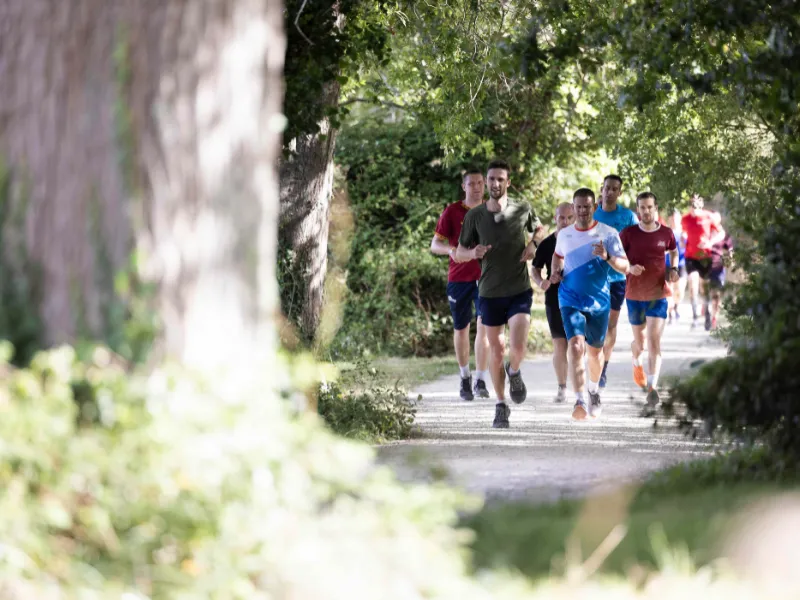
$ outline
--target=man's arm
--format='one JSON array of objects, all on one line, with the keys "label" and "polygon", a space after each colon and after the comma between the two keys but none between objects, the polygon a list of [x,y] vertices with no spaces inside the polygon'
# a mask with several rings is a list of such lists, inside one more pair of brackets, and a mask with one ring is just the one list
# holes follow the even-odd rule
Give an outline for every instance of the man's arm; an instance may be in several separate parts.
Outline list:
[{"label": "man's arm", "polygon": [[440,237],[439,234],[435,234],[432,239],[430,248],[432,253],[436,255],[449,255],[456,262],[461,262],[456,259],[456,248],[451,246],[447,240]]},{"label": "man's arm", "polygon": [[553,284],[559,283],[562,279],[562,273],[564,265],[564,257],[554,253],[551,265],[550,272],[550,282]]},{"label": "man's arm", "polygon": [[679,280],[679,272],[677,267],[679,260],[679,252],[677,248],[676,248],[669,251],[670,262],[670,266],[668,276],[668,281],[675,282]]},{"label": "man's arm", "polygon": [[630,264],[624,252],[621,241],[618,235],[607,238],[606,242],[598,242],[593,245],[593,250],[592,254],[599,257],[606,262],[616,271],[624,275],[630,274]]}]

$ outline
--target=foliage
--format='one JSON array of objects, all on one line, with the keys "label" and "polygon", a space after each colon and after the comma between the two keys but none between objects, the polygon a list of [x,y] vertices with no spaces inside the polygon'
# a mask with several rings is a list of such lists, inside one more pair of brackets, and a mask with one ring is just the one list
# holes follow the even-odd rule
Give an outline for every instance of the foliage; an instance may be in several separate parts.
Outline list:
[{"label": "foliage", "polygon": [[377,443],[407,438],[411,433],[416,411],[416,401],[408,397],[407,391],[396,382],[392,385],[382,381],[386,377],[366,361],[361,360],[355,364],[347,383],[339,382],[327,382],[320,385],[317,393],[318,411],[331,430],[346,437]]}]

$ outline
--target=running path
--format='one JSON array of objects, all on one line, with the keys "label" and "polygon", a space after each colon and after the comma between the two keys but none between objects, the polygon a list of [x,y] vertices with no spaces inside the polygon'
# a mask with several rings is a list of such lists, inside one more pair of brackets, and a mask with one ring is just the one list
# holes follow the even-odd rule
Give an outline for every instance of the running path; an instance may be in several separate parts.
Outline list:
[{"label": "running path", "polygon": [[[524,361],[522,370],[528,393],[526,403],[511,406],[510,430],[496,430],[491,427],[496,397],[464,403],[458,397],[458,375],[448,376],[415,389],[413,395],[422,394],[416,420],[422,436],[378,447],[378,462],[389,465],[405,480],[426,480],[432,471],[444,469],[450,482],[489,497],[507,499],[555,500],[561,497],[583,496],[596,489],[642,478],[651,472],[679,462],[712,454],[713,449],[709,444],[693,441],[672,427],[653,428],[653,418],[641,418],[645,395],[633,382],[629,347],[632,336],[624,309],[620,319],[617,343],[608,372],[608,386],[602,396],[604,410],[600,419],[575,422],[570,418],[575,395],[569,391],[566,404],[554,404],[553,399],[557,385],[549,356]],[[662,345],[663,366],[661,375],[686,375],[701,360],[724,356],[726,349],[702,330],[690,330],[690,307],[684,304],[682,321],[666,327]]]}]

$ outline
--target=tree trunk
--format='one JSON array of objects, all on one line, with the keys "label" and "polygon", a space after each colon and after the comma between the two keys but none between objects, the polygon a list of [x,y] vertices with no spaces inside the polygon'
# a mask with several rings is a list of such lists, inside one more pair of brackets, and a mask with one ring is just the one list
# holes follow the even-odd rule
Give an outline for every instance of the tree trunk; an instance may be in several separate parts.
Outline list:
[{"label": "tree trunk", "polygon": [[[307,342],[313,341],[319,326],[324,297],[323,292],[327,269],[330,205],[333,192],[334,157],[336,130],[331,127],[328,118],[319,123],[320,133],[296,138],[289,143],[290,156],[282,162],[280,169],[280,191],[281,197],[280,234],[281,246],[292,251],[291,271],[297,288],[289,307],[284,300],[284,310],[292,320],[299,321],[301,337]],[[337,107],[339,99],[339,83],[334,81],[327,84],[321,102],[328,106]]]},{"label": "tree trunk", "polygon": [[165,348],[169,356],[192,368],[248,367],[273,355],[276,341],[273,319],[277,311],[277,287],[275,273],[278,212],[279,207],[277,165],[285,119],[281,113],[283,93],[282,72],[285,49],[282,4],[279,0],[174,0],[167,9],[161,47],[160,79],[150,135],[141,136],[151,194],[148,230],[142,240],[152,257],[149,274],[160,283],[160,312],[165,328]]},{"label": "tree trunk", "polygon": [[[101,336],[108,325],[106,312],[113,299],[113,275],[127,264],[131,240],[126,200],[116,143],[115,97],[117,93],[114,62],[115,34],[113,4],[107,0],[1,0],[0,5],[0,82],[0,154],[12,177],[14,210],[22,212],[28,256],[41,269],[39,312],[44,324],[46,343],[72,342],[78,336]],[[3,223],[6,229],[16,224]]]}]

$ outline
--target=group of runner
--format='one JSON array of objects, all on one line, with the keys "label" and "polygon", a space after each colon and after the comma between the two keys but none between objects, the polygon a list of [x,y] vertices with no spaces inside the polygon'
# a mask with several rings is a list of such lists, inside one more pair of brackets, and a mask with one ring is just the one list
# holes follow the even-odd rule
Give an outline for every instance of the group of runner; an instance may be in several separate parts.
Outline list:
[{"label": "group of runner", "polygon": [[[528,394],[520,369],[526,349],[533,296],[531,280],[545,292],[545,307],[553,345],[553,364],[558,384],[555,402],[566,402],[568,374],[575,394],[572,418],[598,417],[602,410],[601,391],[607,384],[607,368],[616,340],[617,325],[622,305],[625,301],[635,341],[631,345],[634,381],[647,393],[647,402],[655,406],[659,400],[657,388],[661,364],[660,340],[668,317],[679,319],[679,297],[689,277],[695,326],[698,322],[701,279],[705,282],[706,330],[715,327],[724,275],[724,257],[732,248],[718,214],[704,209],[701,196],[692,197],[692,210],[680,219],[673,213],[671,227],[660,218],[657,197],[649,191],[636,196],[636,213],[618,204],[624,181],[614,174],[604,178],[599,206],[593,191],[585,187],[574,192],[572,202],[559,204],[555,211],[556,231],[549,236],[528,202],[508,198],[511,170],[507,163],[498,159],[488,164],[485,180],[481,170],[467,170],[462,179],[465,200],[448,205],[439,219],[431,246],[432,253],[450,256],[447,292],[454,324],[454,345],[461,376],[460,397],[464,400],[489,397],[486,378],[490,379],[497,398],[493,428],[509,428],[510,409],[506,401],[506,378],[512,402],[523,403]],[[469,366],[470,322],[477,316],[475,343],[476,370],[474,384]],[[646,347],[648,351],[648,369],[640,359]],[[485,186],[490,193],[484,202]]]}]

